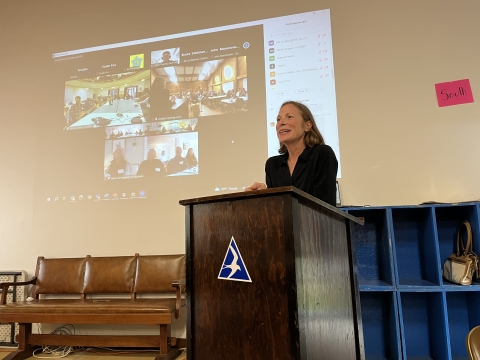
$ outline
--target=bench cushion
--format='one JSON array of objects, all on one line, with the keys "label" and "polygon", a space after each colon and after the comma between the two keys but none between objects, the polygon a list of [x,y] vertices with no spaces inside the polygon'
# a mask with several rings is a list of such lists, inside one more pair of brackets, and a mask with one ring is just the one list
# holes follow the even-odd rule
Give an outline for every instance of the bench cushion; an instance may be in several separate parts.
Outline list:
[{"label": "bench cushion", "polygon": [[133,288],[135,270],[136,266],[136,257],[132,256],[125,256],[123,257],[87,257],[86,259],[84,285],[83,293],[87,294],[100,293],[131,293]]},{"label": "bench cushion", "polygon": [[171,292],[175,290],[172,287],[172,281],[185,279],[185,255],[154,255],[150,256],[141,256],[137,257],[137,268],[133,292],[138,293]]},{"label": "bench cushion", "polygon": [[18,313],[27,314],[36,314],[40,313],[47,314],[139,314],[162,313],[172,313],[175,309],[175,299],[137,299],[133,300],[127,299],[110,299],[106,300],[100,299],[42,299],[29,302],[26,301],[11,303],[4,305],[0,305],[0,314],[14,314]]},{"label": "bench cushion", "polygon": [[37,261],[37,266],[36,273],[37,279],[35,289],[35,294],[81,294],[84,286],[85,258],[46,259],[40,256]]}]

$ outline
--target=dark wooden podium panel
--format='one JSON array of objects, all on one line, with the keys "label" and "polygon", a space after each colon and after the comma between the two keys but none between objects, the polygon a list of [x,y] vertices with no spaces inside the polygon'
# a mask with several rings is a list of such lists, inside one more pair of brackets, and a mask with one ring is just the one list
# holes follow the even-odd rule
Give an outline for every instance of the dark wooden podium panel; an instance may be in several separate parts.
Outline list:
[{"label": "dark wooden podium panel", "polygon": [[[186,207],[187,296],[187,352],[189,360],[220,359],[258,360],[307,359],[364,359],[363,338],[355,264],[352,257],[350,238],[350,222],[358,220],[294,188],[288,187],[254,192],[232,194],[181,201]],[[217,279],[233,236],[251,280],[247,282]]]}]

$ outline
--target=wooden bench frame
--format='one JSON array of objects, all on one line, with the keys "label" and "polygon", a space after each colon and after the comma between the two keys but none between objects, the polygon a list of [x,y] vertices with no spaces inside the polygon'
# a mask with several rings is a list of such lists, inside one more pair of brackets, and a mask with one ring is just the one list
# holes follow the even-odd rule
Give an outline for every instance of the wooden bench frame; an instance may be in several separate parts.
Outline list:
[{"label": "wooden bench frame", "polygon": [[[89,256],[85,257],[86,262],[97,259],[116,262],[116,260],[126,262],[131,266],[128,258],[134,258],[135,263],[138,264],[147,258],[152,263],[166,261],[162,266],[168,266],[169,262],[174,261],[176,268],[184,267],[180,272],[183,276],[183,280],[171,280],[172,288],[171,292],[175,291],[175,307],[162,312],[148,313],[140,313],[133,311],[129,313],[124,310],[120,313],[89,313],[84,311],[86,306],[87,310],[89,305],[87,302],[82,313],[59,313],[40,311],[36,312],[26,308],[29,305],[27,301],[19,303],[15,310],[2,311],[2,307],[6,307],[6,298],[8,287],[13,286],[33,285],[33,294],[35,306],[44,304],[50,300],[41,298],[39,294],[46,294],[42,290],[45,286],[45,277],[40,268],[47,260],[42,257],[38,257],[36,274],[31,280],[23,282],[8,282],[0,284],[2,291],[0,307],[0,323],[19,323],[19,332],[17,336],[18,350],[5,357],[6,360],[19,360],[29,358],[35,349],[43,345],[109,347],[147,347],[158,348],[160,352],[155,360],[166,360],[175,359],[181,354],[181,350],[171,347],[176,345],[176,339],[171,337],[170,327],[173,315],[178,320],[181,307],[185,305],[184,295],[185,281],[185,255],[162,255],[146,257],[142,257],[137,254],[133,257],[93,258]],[[32,334],[32,323],[71,324],[128,324],[159,325],[159,335],[72,335]],[[135,285],[133,283],[129,304],[134,304],[136,299]],[[81,300],[96,302],[87,298],[88,294],[83,291],[79,294]],[[135,266],[135,277],[134,282],[138,280],[140,266]],[[55,290],[45,292],[51,294],[64,294],[60,291],[56,292]],[[58,260],[78,260],[82,259],[54,259]],[[84,270],[82,277],[88,278]],[[149,288],[157,284],[148,284]],[[69,299],[63,300],[68,304]],[[97,275],[90,272],[90,276]],[[72,301],[80,301],[76,299]]]}]

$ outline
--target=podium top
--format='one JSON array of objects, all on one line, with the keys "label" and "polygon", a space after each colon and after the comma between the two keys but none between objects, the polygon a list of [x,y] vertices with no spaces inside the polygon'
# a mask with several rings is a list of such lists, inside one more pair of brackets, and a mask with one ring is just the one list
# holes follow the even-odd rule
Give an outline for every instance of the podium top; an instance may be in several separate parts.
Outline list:
[{"label": "podium top", "polygon": [[290,193],[296,196],[300,196],[308,201],[321,206],[336,214],[353,221],[361,225],[364,225],[364,221],[345,212],[298,189],[292,186],[287,186],[283,187],[269,188],[264,190],[246,191],[210,196],[190,199],[180,200],[179,204],[184,206],[189,205],[194,205],[215,202],[237,200],[255,197],[260,197],[269,196],[277,194]]}]

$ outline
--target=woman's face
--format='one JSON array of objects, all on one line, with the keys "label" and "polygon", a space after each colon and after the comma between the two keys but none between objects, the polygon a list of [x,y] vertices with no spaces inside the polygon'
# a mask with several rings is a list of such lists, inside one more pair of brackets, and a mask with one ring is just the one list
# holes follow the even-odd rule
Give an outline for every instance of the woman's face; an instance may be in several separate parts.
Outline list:
[{"label": "woman's face", "polygon": [[287,146],[296,144],[301,141],[302,143],[306,132],[310,130],[312,126],[311,121],[304,121],[300,110],[293,104],[286,104],[281,108],[277,117],[277,122],[276,126],[277,136],[280,142],[281,143]]}]

